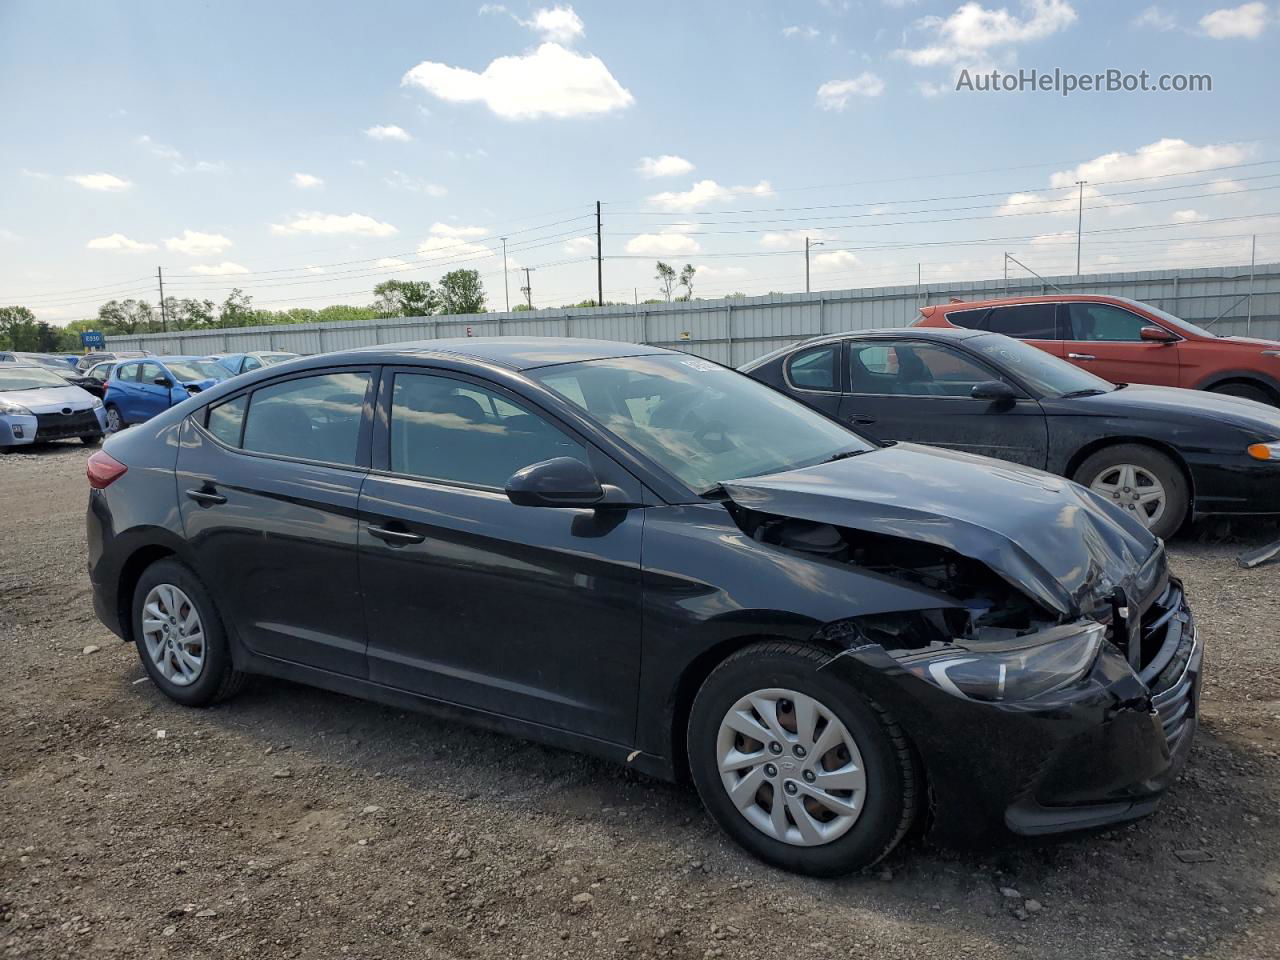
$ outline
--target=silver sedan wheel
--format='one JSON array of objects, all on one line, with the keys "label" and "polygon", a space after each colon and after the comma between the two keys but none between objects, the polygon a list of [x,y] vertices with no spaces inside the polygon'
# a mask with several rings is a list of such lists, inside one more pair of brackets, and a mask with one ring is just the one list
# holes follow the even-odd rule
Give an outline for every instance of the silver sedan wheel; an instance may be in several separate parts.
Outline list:
[{"label": "silver sedan wheel", "polygon": [[864,809],[867,785],[862,756],[851,733],[832,711],[816,699],[796,691],[775,688],[758,690],[743,697],[726,713],[719,730],[716,753],[721,781],[735,807],[753,826],[771,838],[797,846],[817,846],[835,841],[852,827]]},{"label": "silver sedan wheel", "polygon": [[1165,513],[1167,501],[1167,493],[1162,483],[1154,474],[1142,467],[1132,464],[1117,464],[1105,468],[1092,480],[1090,487],[1093,491],[1111,500],[1115,505],[1134,513],[1148,528],[1157,523]]},{"label": "silver sedan wheel", "polygon": [[107,420],[107,431],[113,433],[122,430],[122,420],[118,410],[114,407],[108,407],[106,412]]},{"label": "silver sedan wheel", "polygon": [[197,681],[203,670],[206,650],[202,623],[197,608],[187,595],[179,588],[170,584],[158,584],[147,594],[142,611],[142,634],[147,652],[156,668],[165,679],[177,686],[187,686]]}]

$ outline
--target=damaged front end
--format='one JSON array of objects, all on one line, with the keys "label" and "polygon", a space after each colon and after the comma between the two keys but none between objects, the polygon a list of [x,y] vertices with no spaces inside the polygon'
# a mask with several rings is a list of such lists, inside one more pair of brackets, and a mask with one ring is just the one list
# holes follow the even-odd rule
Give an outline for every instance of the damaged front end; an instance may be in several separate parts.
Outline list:
[{"label": "damaged front end", "polygon": [[[863,614],[825,624],[815,639],[839,651],[826,666],[897,717],[922,757],[935,809],[935,832],[953,841],[985,835],[993,822],[1016,834],[1037,835],[1102,826],[1150,813],[1187,754],[1195,724],[1201,653],[1181,586],[1169,576],[1163,546],[1090,502],[1088,492],[1073,485],[1043,483],[1035,471],[998,470],[996,480],[1038,490],[980,519],[971,508],[942,510],[937,498],[908,498],[878,486],[868,498],[868,481],[824,467],[725,485],[736,524],[753,540],[824,563],[847,564],[879,580],[905,583],[939,600],[936,606]],[[835,475],[857,490],[832,495]]]}]

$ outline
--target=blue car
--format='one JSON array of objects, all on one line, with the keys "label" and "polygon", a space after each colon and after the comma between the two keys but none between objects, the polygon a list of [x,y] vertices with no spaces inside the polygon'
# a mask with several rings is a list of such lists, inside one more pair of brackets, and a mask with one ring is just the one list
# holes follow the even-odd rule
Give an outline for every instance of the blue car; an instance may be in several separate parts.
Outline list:
[{"label": "blue car", "polygon": [[280,351],[222,354],[214,354],[208,358],[227,368],[233,375],[237,375],[298,358],[299,354]]},{"label": "blue car", "polygon": [[113,432],[132,424],[143,422],[184,400],[190,395],[198,393],[231,376],[227,369],[214,361],[198,357],[180,356],[164,356],[119,362],[106,382],[104,400],[109,430]]}]

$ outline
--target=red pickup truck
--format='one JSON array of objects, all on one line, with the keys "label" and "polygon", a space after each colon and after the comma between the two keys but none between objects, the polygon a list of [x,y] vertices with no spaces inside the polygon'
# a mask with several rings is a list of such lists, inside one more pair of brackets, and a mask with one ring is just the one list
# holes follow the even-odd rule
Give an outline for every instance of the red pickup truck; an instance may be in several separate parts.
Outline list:
[{"label": "red pickup truck", "polygon": [[1059,295],[951,303],[922,307],[916,326],[983,329],[1016,337],[1115,383],[1138,383],[1208,390],[1280,406],[1280,341],[1240,337],[1221,337],[1150,305],[1121,297],[1086,295]]}]

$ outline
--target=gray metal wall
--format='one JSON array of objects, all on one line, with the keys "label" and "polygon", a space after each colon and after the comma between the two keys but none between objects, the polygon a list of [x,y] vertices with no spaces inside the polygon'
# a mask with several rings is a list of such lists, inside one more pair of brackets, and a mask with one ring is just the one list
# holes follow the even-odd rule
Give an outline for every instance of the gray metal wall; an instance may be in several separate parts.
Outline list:
[{"label": "gray metal wall", "polygon": [[186,331],[178,333],[108,337],[108,350],[145,349],[160,355],[280,350],[311,354],[382,343],[469,336],[566,336],[637,342],[671,347],[735,366],[788,343],[827,332],[909,325],[921,305],[947,302],[950,298],[971,299],[1067,292],[1124,296],[1149,303],[1201,326],[1213,322],[1214,333],[1280,338],[1280,263],[1257,266],[1251,282],[1249,266],[1009,280],[980,281],[862,289],[618,307],[548,309],[525,312]]}]

